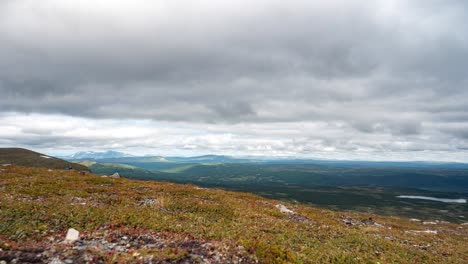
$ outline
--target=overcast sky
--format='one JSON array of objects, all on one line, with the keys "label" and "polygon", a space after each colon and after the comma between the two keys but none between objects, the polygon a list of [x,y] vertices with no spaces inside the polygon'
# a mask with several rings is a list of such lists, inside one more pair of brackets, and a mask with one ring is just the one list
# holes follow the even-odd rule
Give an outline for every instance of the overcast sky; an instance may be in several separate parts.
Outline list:
[{"label": "overcast sky", "polygon": [[0,5],[0,146],[21,146],[52,154],[70,153],[81,150],[115,150],[138,154],[182,155],[208,154],[290,156],[350,159],[468,161],[468,2],[464,0],[330,0],[326,1],[298,0],[226,0],[222,1],[142,0],[1,0]]}]

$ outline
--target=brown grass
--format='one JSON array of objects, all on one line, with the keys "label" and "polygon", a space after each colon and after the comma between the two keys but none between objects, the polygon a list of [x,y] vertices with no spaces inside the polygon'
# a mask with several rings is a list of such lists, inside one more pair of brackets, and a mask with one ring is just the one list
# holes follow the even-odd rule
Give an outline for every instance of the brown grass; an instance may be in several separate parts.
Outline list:
[{"label": "brown grass", "polygon": [[[380,216],[360,213],[338,212],[314,208],[298,204],[281,203],[297,213],[293,215],[281,213],[275,206],[280,202],[259,197],[251,194],[231,192],[217,189],[200,189],[195,186],[161,182],[106,178],[91,174],[83,176],[76,172],[71,173],[60,170],[49,171],[37,168],[6,167],[0,174],[0,249],[7,250],[16,243],[31,244],[43,243],[49,236],[63,235],[70,226],[90,235],[103,228],[124,229],[132,228],[154,232],[164,232],[182,237],[189,237],[201,241],[212,241],[222,245],[232,245],[241,246],[263,263],[468,263],[468,226],[445,223],[429,226],[404,218]],[[138,254],[144,256],[150,254],[175,260],[184,256],[180,252],[136,250]],[[111,257],[124,261],[132,256],[122,254]],[[428,230],[428,229],[437,231],[437,234],[411,232]]]}]

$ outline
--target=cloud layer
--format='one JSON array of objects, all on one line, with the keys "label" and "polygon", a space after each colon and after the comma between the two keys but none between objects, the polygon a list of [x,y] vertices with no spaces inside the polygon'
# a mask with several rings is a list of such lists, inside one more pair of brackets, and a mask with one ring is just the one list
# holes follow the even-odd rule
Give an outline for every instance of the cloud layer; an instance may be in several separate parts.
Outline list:
[{"label": "cloud layer", "polygon": [[[37,143],[22,140],[40,124],[11,123],[11,119],[38,117],[44,123],[57,119],[81,120],[85,124],[112,122],[113,127],[120,126],[124,135],[134,134],[134,141],[116,137],[115,142],[121,148],[143,148],[146,136],[158,134],[161,129],[171,129],[174,152],[187,146],[197,146],[199,152],[229,151],[222,146],[232,146],[232,152],[249,153],[264,149],[267,154],[282,153],[290,155],[320,154],[324,150],[350,158],[361,153],[373,152],[382,159],[401,152],[418,159],[446,159],[438,156],[441,151],[451,159],[468,159],[468,88],[468,34],[464,27],[468,22],[468,6],[465,1],[366,1],[362,0],[334,1],[212,1],[113,1],[8,0],[0,2],[0,95],[1,129],[8,132],[7,125],[23,132],[0,136],[2,145],[19,143],[29,146],[52,147],[65,138],[70,149],[94,148],[98,145],[107,145],[99,135],[106,128],[82,126],[93,131],[88,135],[84,130],[74,135],[85,143],[75,143],[68,130],[52,133],[53,125],[43,128],[49,135],[36,130]],[[216,146],[192,133],[223,135],[224,141]],[[192,137],[198,138],[181,146],[177,143]],[[165,143],[156,141],[149,145],[156,147]]]}]

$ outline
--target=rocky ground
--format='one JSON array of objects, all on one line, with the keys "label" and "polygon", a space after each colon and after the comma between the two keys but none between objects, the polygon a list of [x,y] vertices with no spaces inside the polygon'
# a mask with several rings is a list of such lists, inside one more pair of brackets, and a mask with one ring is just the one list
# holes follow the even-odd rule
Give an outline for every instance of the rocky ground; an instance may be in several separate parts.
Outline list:
[{"label": "rocky ground", "polygon": [[116,260],[137,263],[258,263],[256,257],[241,246],[221,244],[215,241],[200,241],[188,236],[184,237],[166,232],[153,232],[146,230],[107,227],[103,227],[94,232],[81,234],[78,240],[66,242],[64,234],[58,234],[48,237],[40,243],[28,244],[20,244],[12,242],[8,245],[9,249],[0,251],[0,260],[4,263],[51,263],[55,264],[88,263],[108,263]]}]

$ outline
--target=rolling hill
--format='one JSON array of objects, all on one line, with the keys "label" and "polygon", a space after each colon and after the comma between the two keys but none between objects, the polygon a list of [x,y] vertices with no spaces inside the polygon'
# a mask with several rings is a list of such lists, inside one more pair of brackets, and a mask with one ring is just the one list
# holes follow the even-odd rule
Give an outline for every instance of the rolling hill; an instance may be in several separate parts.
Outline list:
[{"label": "rolling hill", "polygon": [[[267,198],[304,203],[316,207],[338,210],[348,210],[394,216],[403,216],[413,218],[431,218],[454,223],[462,223],[468,215],[468,203],[446,203],[434,201],[398,198],[407,195],[459,199],[468,199],[468,192],[457,192],[452,188],[447,191],[443,191],[452,186],[457,190],[462,190],[467,186],[466,170],[452,169],[436,169],[404,168],[334,167],[305,164],[285,164],[195,163],[159,162],[148,159],[144,162],[136,158],[129,159],[113,159],[124,163],[102,163],[94,161],[81,161],[81,164],[88,166],[93,173],[108,175],[117,172],[124,177],[134,179],[190,183],[205,187],[213,187],[244,192],[250,192]],[[431,187],[426,190],[422,187]]]},{"label": "rolling hill", "polygon": [[81,171],[90,171],[87,167],[79,164],[67,161],[36,152],[27,149],[19,148],[0,148],[0,165],[9,164],[18,166],[31,167],[39,167],[51,169],[64,169],[72,166],[73,169]]},{"label": "rolling hill", "polygon": [[[413,219],[320,209],[301,204],[268,199],[251,194],[203,188],[192,185],[153,181],[141,181],[122,178],[116,179],[93,174],[81,175],[77,172],[8,166],[0,170],[0,261],[16,263],[247,263],[468,263],[467,246],[468,228],[467,224],[456,224],[430,219]],[[64,241],[67,232],[71,227],[79,231],[78,240]]]},{"label": "rolling hill", "polygon": [[168,174],[161,172],[154,172],[146,170],[141,168],[126,164],[112,163],[100,163],[93,161],[79,161],[78,163],[82,165],[87,167],[88,169],[94,173],[104,175],[109,175],[117,172],[118,173],[126,177],[136,177],[142,179],[160,179],[161,177],[168,176]]}]

